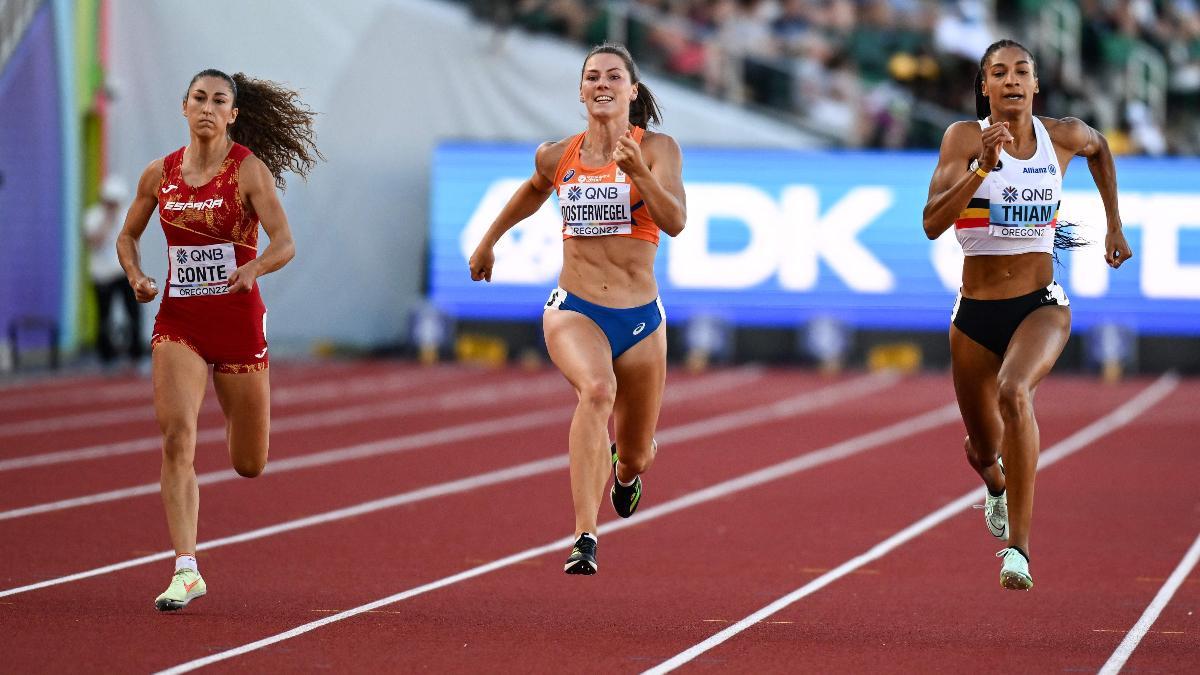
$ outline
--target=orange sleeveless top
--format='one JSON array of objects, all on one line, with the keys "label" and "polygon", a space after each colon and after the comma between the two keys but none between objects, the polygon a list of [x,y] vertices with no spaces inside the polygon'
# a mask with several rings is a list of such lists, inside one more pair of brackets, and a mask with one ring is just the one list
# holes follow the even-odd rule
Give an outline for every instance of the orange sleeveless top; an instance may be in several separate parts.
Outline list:
[{"label": "orange sleeveless top", "polygon": [[[644,240],[657,245],[659,240],[659,229],[641,198],[638,189],[614,161],[600,167],[584,167],[579,156],[586,131],[572,138],[556,169],[554,178],[563,224],[562,235],[564,240],[574,237],[621,236]],[[633,140],[640,145],[646,129],[634,126],[632,134]]]}]

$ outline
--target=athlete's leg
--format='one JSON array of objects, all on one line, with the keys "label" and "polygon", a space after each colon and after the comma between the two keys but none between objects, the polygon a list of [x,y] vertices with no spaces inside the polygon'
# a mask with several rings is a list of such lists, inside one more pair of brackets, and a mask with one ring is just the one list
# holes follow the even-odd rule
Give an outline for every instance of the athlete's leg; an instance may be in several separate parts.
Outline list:
[{"label": "athlete's leg", "polygon": [[194,554],[196,547],[199,498],[194,466],[197,421],[206,386],[208,366],[198,354],[182,344],[163,341],[153,349],[152,359],[155,411],[163,438],[163,452],[161,474],[161,493],[172,543],[177,554]]},{"label": "athlete's leg", "polygon": [[1014,334],[1000,369],[997,382],[999,411],[1004,421],[1004,431],[1001,445],[1004,456],[1008,487],[1009,543],[1029,553],[1029,537],[1033,506],[1035,475],[1040,447],[1039,433],[1033,407],[1034,390],[1052,368],[1065,345],[1070,333],[1071,314],[1069,307],[1045,306],[1039,308],[1026,317]]},{"label": "athlete's leg", "polygon": [[950,326],[950,339],[952,372],[957,401],[968,435],[963,444],[969,464],[981,477],[992,494],[998,494],[1005,489],[1005,478],[997,463],[1000,453],[1003,431],[1003,422],[999,412],[997,400],[997,378],[1002,360],[993,352],[970,338],[955,326]]},{"label": "athlete's leg", "polygon": [[610,470],[608,420],[612,413],[616,392],[616,379],[613,371],[610,346],[602,331],[591,319],[578,312],[548,308],[543,315],[544,334],[551,359],[575,389],[578,397],[578,404],[572,419],[569,437],[570,476],[575,515],[575,536],[588,532],[595,534],[598,511]]},{"label": "athlete's leg", "polygon": [[227,445],[232,466],[242,477],[257,477],[263,470],[267,462],[269,445],[270,405],[269,368],[254,372],[234,374],[215,372],[213,377],[215,390],[226,419]]},{"label": "athlete's leg", "polygon": [[655,331],[622,354],[613,364],[617,383],[614,411],[615,436],[618,459],[616,470],[617,478],[626,483],[648,470],[653,462],[655,450],[653,439],[660,411],[665,383],[667,346],[666,323],[662,322]]}]

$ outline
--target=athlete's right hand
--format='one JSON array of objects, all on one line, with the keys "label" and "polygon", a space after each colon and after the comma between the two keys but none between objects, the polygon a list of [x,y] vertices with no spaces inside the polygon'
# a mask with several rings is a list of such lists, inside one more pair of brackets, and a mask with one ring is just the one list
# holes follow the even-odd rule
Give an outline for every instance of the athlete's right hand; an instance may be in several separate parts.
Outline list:
[{"label": "athlete's right hand", "polygon": [[495,256],[492,247],[485,244],[481,243],[472,255],[469,261],[469,265],[472,281],[478,281],[483,280],[489,282],[491,281],[492,270],[495,260]]},{"label": "athlete's right hand", "polygon": [[982,143],[982,150],[979,160],[980,167],[985,171],[992,171],[998,163],[1001,149],[1004,144],[1013,141],[1014,138],[1009,130],[1009,123],[1006,121],[991,125],[982,131],[981,139]]},{"label": "athlete's right hand", "polygon": [[147,303],[153,300],[158,294],[158,288],[154,279],[146,276],[143,276],[132,285],[137,301],[141,303]]}]

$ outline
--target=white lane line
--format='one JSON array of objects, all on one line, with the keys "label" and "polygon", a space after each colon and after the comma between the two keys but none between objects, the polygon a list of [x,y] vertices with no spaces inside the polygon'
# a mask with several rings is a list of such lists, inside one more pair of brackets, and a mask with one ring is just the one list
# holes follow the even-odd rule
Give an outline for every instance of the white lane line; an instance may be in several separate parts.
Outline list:
[{"label": "white lane line", "polygon": [[1099,675],[1116,675],[1120,671],[1173,596],[1200,560],[1200,536],[1198,536],[1179,564],[1158,592],[1139,619],[1126,635],[1114,652],[1099,671]]},{"label": "white lane line", "polygon": [[[555,456],[379,499],[198,544],[198,550],[206,550],[234,543],[239,543],[441,496],[474,490],[478,488],[558,470],[567,466],[567,457]],[[656,435],[663,445],[680,443],[760,423],[782,419],[872,393],[895,382],[895,378],[863,378],[797,395],[785,400],[662,430]],[[172,557],[172,550],[153,554],[61,577],[1,591],[0,598],[113,572]],[[705,390],[710,393],[720,392],[719,382],[709,382]],[[764,417],[764,411],[773,411],[773,415]]]},{"label": "white lane line", "polygon": [[[419,448],[538,427],[568,418],[575,407],[571,406],[458,425],[277,460],[268,464],[267,476],[300,469],[387,454],[397,453]],[[154,482],[89,495],[0,511],[0,521],[159,493],[160,483]],[[663,396],[666,404],[710,395],[714,392],[738,386],[760,376],[760,371],[730,371],[717,375],[708,376],[673,387]],[[196,475],[199,486],[238,480],[236,472],[226,469]],[[862,378],[851,382],[884,382],[878,378]],[[564,391],[569,390],[563,382]]]},{"label": "white lane line", "polygon": [[[470,373],[456,369],[437,369],[419,373],[391,373],[384,375],[350,379],[336,379],[320,383],[301,383],[280,387],[271,394],[272,407],[279,408],[303,403],[340,399],[350,396],[374,395],[384,392],[397,392],[450,380],[470,378]],[[153,404],[145,403],[111,410],[88,412],[77,412],[36,419],[0,424],[0,437],[34,434],[137,422],[154,423]],[[210,403],[202,408],[202,412],[216,411],[220,408],[210,399]]]},{"label": "white lane line", "polygon": [[[78,377],[53,381],[63,386],[55,390],[46,390],[41,387],[21,387],[5,388],[0,385],[0,412],[49,406],[64,407],[72,405],[93,405],[98,402],[111,402],[134,399],[143,400],[149,405],[152,397],[152,383],[148,377],[134,376],[124,376],[114,383],[103,376]],[[299,385],[307,382],[316,383],[323,379],[360,377],[346,372],[351,370],[351,364],[337,363],[314,363],[291,362],[277,367],[288,371],[287,382],[281,386]],[[299,377],[292,378],[290,373],[300,373]],[[412,372],[417,372],[417,368],[412,368]]]},{"label": "white lane line", "polygon": [[[564,386],[561,375],[549,374],[512,382],[480,386],[468,383],[465,391],[461,389],[433,396],[427,393],[419,393],[406,398],[380,403],[376,402],[327,410],[317,413],[302,413],[270,420],[272,437],[278,433],[326,427],[391,417],[402,417],[433,411],[490,405],[525,398],[531,398],[562,391]],[[63,463],[103,458],[150,451],[158,452],[161,447],[161,435],[155,435],[136,439],[37,454],[0,460],[0,472]],[[197,445],[225,441],[224,424],[199,430],[197,436]]]},{"label": "white lane line", "polygon": [[[642,675],[659,675],[672,671],[725,642],[757,623],[865,565],[880,558],[901,545],[913,539],[954,516],[979,500],[979,489],[973,489],[968,493],[926,516],[876,545],[864,553],[848,561],[697,644],[656,666],[645,671]],[[1127,424],[1165,398],[1178,385],[1179,377],[1169,372],[1112,412],[1071,435],[1042,453],[1039,462],[1039,471]]]},{"label": "white lane line", "polygon": [[[655,520],[664,516],[715,500],[831,462],[836,461],[897,440],[959,420],[957,404],[951,403],[904,421],[826,447],[700,490],[642,511],[631,519],[601,524],[598,529],[602,536]],[[272,636],[206,657],[181,664],[159,672],[175,674],[187,672],[269,646],[372,610],[483,575],[547,553],[564,551],[572,542],[572,537],[565,537],[406,591],[311,622]]]}]

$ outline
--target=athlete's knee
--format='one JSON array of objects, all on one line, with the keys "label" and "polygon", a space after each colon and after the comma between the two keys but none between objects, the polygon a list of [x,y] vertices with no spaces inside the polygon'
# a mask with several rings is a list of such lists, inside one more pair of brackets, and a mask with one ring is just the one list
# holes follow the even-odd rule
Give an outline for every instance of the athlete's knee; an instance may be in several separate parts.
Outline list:
[{"label": "athlete's knee", "polygon": [[245,478],[253,478],[259,476],[264,471],[266,464],[266,452],[259,456],[234,456],[232,459],[232,464],[236,473]]},{"label": "athlete's knee", "polygon": [[618,445],[618,455],[620,463],[634,473],[639,475],[648,471],[654,462],[656,456],[657,446],[652,440],[649,445],[645,447],[639,452],[625,452],[622,445]]},{"label": "athlete's knee", "polygon": [[616,392],[616,383],[614,378],[596,378],[583,383],[580,387],[578,393],[582,404],[607,410],[611,410],[615,402]]},{"label": "athlete's knee", "polygon": [[1032,407],[1032,392],[1029,386],[1023,381],[1003,378],[998,383],[998,391],[997,395],[1001,416],[1007,420],[1016,419],[1030,414]]},{"label": "athlete's knee", "polygon": [[995,462],[999,455],[999,448],[993,444],[989,444],[982,442],[967,435],[964,440],[964,449],[971,464],[981,469],[988,467]]},{"label": "athlete's knee", "polygon": [[159,422],[163,440],[162,444],[164,459],[172,462],[185,461],[190,462],[194,454],[194,448],[197,434],[195,425],[183,420],[169,420]]}]

